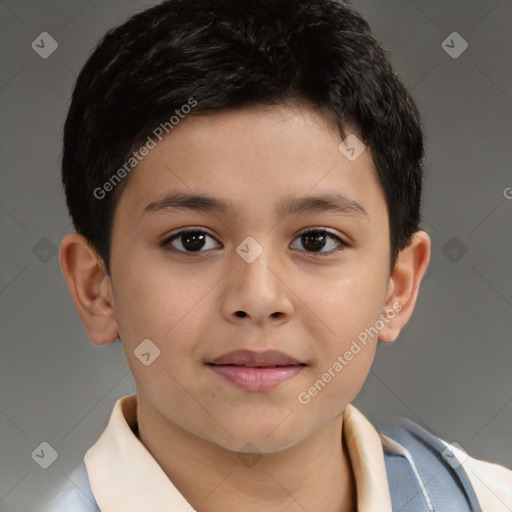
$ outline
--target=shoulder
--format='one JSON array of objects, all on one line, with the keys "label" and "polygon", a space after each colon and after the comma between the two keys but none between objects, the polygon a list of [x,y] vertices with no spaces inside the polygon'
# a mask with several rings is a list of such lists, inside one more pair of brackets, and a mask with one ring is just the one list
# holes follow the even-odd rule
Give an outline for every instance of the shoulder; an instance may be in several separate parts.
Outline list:
[{"label": "shoulder", "polygon": [[95,500],[90,486],[86,468],[83,461],[70,475],[64,486],[50,496],[50,500],[45,509],[45,512],[61,512],[65,511],[82,512],[101,512]]},{"label": "shoulder", "polygon": [[[387,469],[390,479],[390,485],[401,485],[406,467],[410,468],[416,477],[420,479],[420,488],[424,484],[427,491],[426,501],[432,496],[433,502],[441,496],[467,503],[467,510],[480,510],[484,512],[503,512],[512,510],[512,470],[503,466],[474,458],[467,454],[461,446],[456,443],[449,443],[410,420],[402,418],[395,421],[376,426],[382,441]],[[402,464],[397,463],[397,458],[402,458]]]}]

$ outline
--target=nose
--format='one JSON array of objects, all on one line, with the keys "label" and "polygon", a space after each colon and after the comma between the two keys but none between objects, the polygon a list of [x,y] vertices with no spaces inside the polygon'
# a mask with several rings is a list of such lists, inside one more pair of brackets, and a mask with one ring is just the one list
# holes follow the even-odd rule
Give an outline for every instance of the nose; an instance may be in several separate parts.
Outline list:
[{"label": "nose", "polygon": [[293,313],[293,293],[290,287],[290,279],[284,270],[283,265],[279,265],[276,257],[272,257],[271,250],[265,250],[251,264],[236,254],[234,266],[231,272],[226,277],[222,301],[222,308],[224,316],[231,322],[242,323],[252,322],[260,326],[270,323],[274,325],[286,322]]}]

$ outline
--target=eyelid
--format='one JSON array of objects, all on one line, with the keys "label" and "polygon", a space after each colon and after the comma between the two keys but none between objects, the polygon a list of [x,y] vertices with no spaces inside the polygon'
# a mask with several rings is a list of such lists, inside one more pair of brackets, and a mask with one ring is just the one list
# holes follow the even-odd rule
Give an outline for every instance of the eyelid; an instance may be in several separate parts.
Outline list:
[{"label": "eyelid", "polygon": [[183,233],[198,231],[204,232],[213,238],[216,238],[216,235],[214,235],[206,228],[202,226],[185,226],[187,227],[177,228],[178,229],[172,231],[164,236],[163,239],[164,243],[167,240]]},{"label": "eyelid", "polygon": [[336,232],[331,231],[329,228],[326,228],[322,226],[317,226],[319,227],[314,226],[314,227],[305,228],[305,229],[299,232],[296,236],[298,236],[309,233],[310,232],[316,232],[321,231],[326,233],[334,237],[335,237],[348,244],[349,243]]}]

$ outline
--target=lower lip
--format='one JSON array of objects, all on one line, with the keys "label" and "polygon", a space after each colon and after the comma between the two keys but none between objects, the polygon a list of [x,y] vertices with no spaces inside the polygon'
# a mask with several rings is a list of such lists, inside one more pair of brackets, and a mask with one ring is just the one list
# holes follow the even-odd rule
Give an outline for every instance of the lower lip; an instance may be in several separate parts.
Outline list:
[{"label": "lower lip", "polygon": [[261,368],[240,366],[220,365],[208,365],[211,370],[243,389],[251,391],[264,391],[275,388],[285,381],[290,379],[301,371],[304,367],[303,365],[297,366],[286,366],[274,368]]}]

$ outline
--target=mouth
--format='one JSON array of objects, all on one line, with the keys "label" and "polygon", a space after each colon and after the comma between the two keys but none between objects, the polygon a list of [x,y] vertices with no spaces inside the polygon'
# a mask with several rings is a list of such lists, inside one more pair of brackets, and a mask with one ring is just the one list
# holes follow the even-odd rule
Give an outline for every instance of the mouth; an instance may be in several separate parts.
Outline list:
[{"label": "mouth", "polygon": [[206,363],[213,366],[233,366],[237,367],[256,368],[266,368],[264,369],[273,368],[278,368],[294,366],[301,366],[305,365],[301,363],[296,364],[292,364],[272,365],[240,365],[230,364],[222,365],[210,363]]},{"label": "mouth", "polygon": [[235,350],[220,356],[206,364],[219,365],[228,365],[252,367],[265,367],[263,368],[273,367],[303,365],[305,364],[286,354],[280,351],[274,350],[269,350],[262,352],[256,352],[248,350]]},{"label": "mouth", "polygon": [[276,388],[302,371],[307,365],[280,351],[255,352],[247,350],[236,350],[223,355],[206,364],[214,373],[238,387],[250,391],[260,392]]}]

